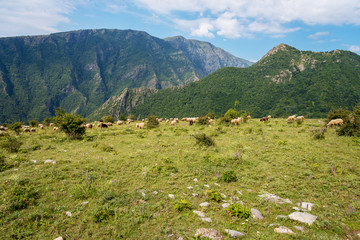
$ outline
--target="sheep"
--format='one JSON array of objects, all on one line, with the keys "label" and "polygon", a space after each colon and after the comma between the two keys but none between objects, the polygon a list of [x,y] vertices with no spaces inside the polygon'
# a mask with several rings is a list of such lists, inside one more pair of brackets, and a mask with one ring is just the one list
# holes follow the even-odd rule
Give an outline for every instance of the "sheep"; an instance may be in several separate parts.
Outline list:
[{"label": "sheep", "polygon": [[231,121],[231,124],[234,124],[235,126],[240,124],[243,120],[243,119],[244,118],[240,117],[236,119],[232,119]]},{"label": "sheep", "polygon": [[268,117],[264,117],[259,120],[261,121],[266,122],[270,119]]},{"label": "sheep", "polygon": [[43,124],[39,124],[38,126],[40,129],[44,129],[44,128]]},{"label": "sheep", "polygon": [[7,128],[3,126],[0,126],[0,130],[5,131],[7,130]]},{"label": "sheep", "polygon": [[142,123],[136,123],[136,128],[143,129],[144,129],[144,124],[145,126],[144,122],[140,122]]},{"label": "sheep", "polygon": [[24,132],[30,132],[30,129],[26,127],[23,128]]},{"label": "sheep", "polygon": [[92,128],[93,126],[93,125],[89,123],[85,125],[85,128]]},{"label": "sheep", "polygon": [[122,125],[123,123],[123,121],[119,120],[117,121],[117,125]]},{"label": "sheep", "polygon": [[304,121],[305,120],[304,116],[299,116],[295,118],[295,121]]},{"label": "sheep", "polygon": [[54,123],[49,123],[50,128],[51,127],[55,125]]},{"label": "sheep", "polygon": [[293,122],[295,120],[296,116],[297,115],[291,115],[293,116],[289,116],[287,119],[288,122]]},{"label": "sheep", "polygon": [[31,132],[36,132],[36,129],[35,128],[31,128],[30,131]]},{"label": "sheep", "polygon": [[100,123],[96,126],[98,127],[103,128],[108,128],[108,125],[102,122],[98,122]]},{"label": "sheep", "polygon": [[127,119],[127,124],[129,124],[135,120],[129,119]]},{"label": "sheep", "polygon": [[215,121],[213,119],[209,119],[209,124],[211,124]]},{"label": "sheep", "polygon": [[105,123],[108,127],[113,125],[112,124],[111,122],[110,122],[106,123]]},{"label": "sheep", "polygon": [[334,119],[330,121],[329,122],[327,125],[327,127],[330,127],[334,125],[343,125],[343,120],[341,119]]},{"label": "sheep", "polygon": [[54,131],[58,131],[59,129],[59,127],[54,127],[53,129]]},{"label": "sheep", "polygon": [[172,121],[171,121],[170,125],[172,126],[176,126],[177,122],[178,121],[174,120]]},{"label": "sheep", "polygon": [[271,115],[267,115],[269,116],[266,118],[270,119],[271,117]]}]

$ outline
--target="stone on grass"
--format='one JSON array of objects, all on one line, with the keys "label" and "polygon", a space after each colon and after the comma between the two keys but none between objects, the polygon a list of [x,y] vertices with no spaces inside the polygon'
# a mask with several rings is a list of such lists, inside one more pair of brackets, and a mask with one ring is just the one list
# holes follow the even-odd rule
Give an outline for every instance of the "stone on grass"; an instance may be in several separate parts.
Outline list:
[{"label": "stone on grass", "polygon": [[194,187],[190,186],[186,188],[191,189]]},{"label": "stone on grass", "polygon": [[235,238],[241,237],[245,236],[245,234],[241,232],[233,230],[228,229],[224,229],[226,230],[224,231],[228,233],[230,237]]},{"label": "stone on grass", "polygon": [[82,202],[81,205],[86,205],[90,202],[88,201],[84,201],[86,202]]},{"label": "stone on grass", "polygon": [[254,217],[252,218],[256,220],[260,220],[264,219],[264,218],[260,211],[256,210],[258,209],[251,208],[251,215]]},{"label": "stone on grass", "polygon": [[191,194],[195,197],[198,197],[200,195],[197,193],[193,193]]},{"label": "stone on grass", "polygon": [[195,210],[192,211],[200,217],[204,218],[205,216],[204,212],[199,211]]},{"label": "stone on grass", "polygon": [[305,202],[301,202],[297,204],[299,205],[297,206],[301,206],[300,207],[308,210],[311,211],[313,206],[315,205],[313,203]]},{"label": "stone on grass", "polygon": [[317,219],[317,216],[310,214],[306,212],[293,212],[293,213],[289,215],[289,218],[293,220],[299,221],[304,223],[311,224]]},{"label": "stone on grass", "polygon": [[209,206],[209,202],[204,202],[199,204],[201,205],[199,206],[205,207]]},{"label": "stone on grass", "polygon": [[197,229],[195,235],[193,236],[198,237],[202,237],[209,238],[213,240],[219,240],[223,239],[223,237],[220,232],[219,232],[216,230],[208,228],[199,228],[201,229]]},{"label": "stone on grass", "polygon": [[204,222],[212,222],[211,218],[202,218],[200,219]]},{"label": "stone on grass", "polygon": [[224,208],[228,208],[230,205],[230,203],[223,203],[222,206]]},{"label": "stone on grass", "polygon": [[172,199],[174,199],[175,198],[173,194],[168,194],[168,197]]},{"label": "stone on grass", "polygon": [[302,232],[304,232],[305,231],[303,227],[299,226],[294,226],[294,228]]},{"label": "stone on grass", "polygon": [[69,211],[67,211],[66,214],[67,216],[72,217],[72,213]]},{"label": "stone on grass", "polygon": [[48,159],[43,162],[45,163],[49,163],[56,164],[56,161],[55,161],[51,159]]},{"label": "stone on grass", "polygon": [[262,194],[264,195],[259,195],[259,197],[267,199],[269,201],[279,203],[279,204],[288,203],[292,204],[292,202],[288,199],[284,199],[274,194]]},{"label": "stone on grass", "polygon": [[36,163],[37,163],[37,160],[31,160],[31,162]]},{"label": "stone on grass", "polygon": [[198,179],[196,178],[193,180],[196,182],[198,182]]},{"label": "stone on grass", "polygon": [[226,199],[227,197],[225,194],[221,193],[222,198]]},{"label": "stone on grass", "polygon": [[241,191],[236,191],[241,195],[243,195]]},{"label": "stone on grass", "polygon": [[219,186],[221,185],[217,183],[213,183],[215,184],[214,185]]},{"label": "stone on grass", "polygon": [[205,187],[210,188],[210,186],[206,184],[204,184]]},{"label": "stone on grass", "polygon": [[54,239],[55,240],[62,240],[64,239],[60,236]]},{"label": "stone on grass", "polygon": [[157,191],[153,191],[153,194],[156,195],[159,193]]},{"label": "stone on grass", "polygon": [[295,233],[290,229],[286,227],[282,226],[278,227],[273,230],[278,233],[293,234]]}]

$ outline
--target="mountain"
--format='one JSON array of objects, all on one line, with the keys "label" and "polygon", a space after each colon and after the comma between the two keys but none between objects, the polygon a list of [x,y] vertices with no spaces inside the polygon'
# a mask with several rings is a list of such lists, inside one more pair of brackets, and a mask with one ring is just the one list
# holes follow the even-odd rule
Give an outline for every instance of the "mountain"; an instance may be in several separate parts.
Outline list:
[{"label": "mountain", "polygon": [[141,118],[152,114],[162,117],[172,117],[201,116],[213,111],[218,116],[224,113],[230,108],[234,108],[235,101],[240,101],[236,109],[250,112],[253,117],[260,117],[270,114],[276,117],[280,117],[295,114],[311,117],[324,117],[331,108],[341,108],[352,109],[360,100],[360,56],[350,51],[313,52],[309,51],[300,51],[288,45],[280,44],[269,51],[260,61],[247,68],[225,67],[196,82],[190,83],[185,86],[177,87],[161,90],[143,99],[143,103],[132,108],[129,112]]},{"label": "mountain", "polygon": [[[195,81],[224,66],[248,66],[249,62],[235,57],[230,54],[207,43],[186,39],[179,37],[164,40],[151,36],[145,32],[129,30],[96,29],[98,30],[83,30],[39,36],[0,38],[0,110],[0,122],[9,121],[28,121],[32,119],[41,120],[54,114],[54,108],[61,107],[69,112],[74,112],[87,116],[113,96],[118,96],[126,89],[138,88],[145,86],[151,89],[161,89],[175,86],[179,86]],[[199,56],[194,56],[200,52]]]}]

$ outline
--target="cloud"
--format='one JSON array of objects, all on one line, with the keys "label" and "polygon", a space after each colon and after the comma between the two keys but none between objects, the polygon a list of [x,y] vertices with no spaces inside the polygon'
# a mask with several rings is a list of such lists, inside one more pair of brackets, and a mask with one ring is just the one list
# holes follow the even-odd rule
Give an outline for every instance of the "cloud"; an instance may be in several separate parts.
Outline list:
[{"label": "cloud", "polygon": [[349,47],[349,51],[351,51],[356,53],[360,53],[360,46],[356,45],[352,45]]},{"label": "cloud", "polygon": [[[286,33],[298,31],[300,27],[288,27],[290,23],[302,22],[309,25],[338,25],[345,24],[360,25],[360,2],[357,0],[323,0],[319,1],[307,0],[233,0],[182,0],[180,5],[178,1],[168,0],[135,0],[137,6],[157,13],[165,17],[170,21],[177,23],[181,20],[187,21],[188,25],[192,26],[186,30],[194,35],[212,37],[216,34],[228,38],[252,37],[256,33],[268,34],[274,37],[284,36]],[[200,16],[199,18],[188,19],[189,14]],[[311,38],[317,38],[325,35],[315,35],[308,36]],[[188,17],[182,17],[184,13]],[[184,25],[178,25],[178,27],[184,27]],[[176,21],[172,21],[175,17]]]},{"label": "cloud", "polygon": [[329,32],[327,31],[323,32],[318,32],[314,34],[309,35],[308,38],[315,40],[318,40],[320,37],[329,35]]},{"label": "cloud", "polygon": [[57,31],[56,26],[61,23],[67,23],[71,20],[66,16],[73,11],[75,6],[72,0],[13,0],[9,1],[3,1],[0,6],[0,36],[8,36],[23,35],[44,34]]}]

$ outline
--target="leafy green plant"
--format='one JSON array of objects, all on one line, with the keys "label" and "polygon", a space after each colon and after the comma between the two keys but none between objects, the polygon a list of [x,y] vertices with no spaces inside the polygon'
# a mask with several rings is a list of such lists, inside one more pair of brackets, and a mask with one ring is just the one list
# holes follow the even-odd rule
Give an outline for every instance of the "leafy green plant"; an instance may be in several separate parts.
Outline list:
[{"label": "leafy green plant", "polygon": [[208,125],[209,123],[209,121],[208,116],[202,116],[201,118],[200,116],[197,122],[197,124],[202,125]]},{"label": "leafy green plant", "polygon": [[190,135],[196,139],[196,144],[199,145],[208,147],[213,146],[215,146],[215,142],[214,139],[209,136],[208,136],[204,133],[197,133],[199,134]]},{"label": "leafy green plant", "polygon": [[92,213],[92,217],[94,222],[100,223],[101,222],[106,221],[111,218],[111,217],[115,215],[115,211],[112,209],[106,204],[101,206],[100,206],[94,209]]},{"label": "leafy green plant", "polygon": [[56,115],[58,116],[54,117],[54,119],[55,123],[60,127],[60,130],[66,133],[69,138],[74,139],[80,139],[85,133],[85,129],[83,125],[86,121],[86,120],[79,115],[78,114],[74,115],[73,114],[65,113],[62,109],[57,109],[56,111]]},{"label": "leafy green plant", "polygon": [[219,202],[223,199],[221,195],[221,194],[214,190],[206,190],[205,192],[209,200],[213,200],[214,201]]},{"label": "leafy green plant", "polygon": [[242,205],[243,204],[238,203],[234,203],[234,204],[229,205],[226,209],[232,217],[233,216],[240,218],[247,219],[251,216],[251,210]]},{"label": "leafy green plant", "polygon": [[13,167],[12,165],[7,163],[5,157],[6,156],[0,155],[0,172],[4,171]]},{"label": "leafy green plant", "polygon": [[38,126],[39,122],[36,120],[33,120],[29,121],[29,123],[31,127],[35,127]]},{"label": "leafy green plant", "polygon": [[311,133],[314,139],[321,140],[321,139],[325,139],[325,133],[327,129],[325,128],[313,128],[311,131]]},{"label": "leafy green plant", "polygon": [[1,144],[1,147],[5,149],[10,152],[14,153],[19,151],[20,148],[23,143],[15,137],[11,136],[7,136],[5,142],[4,140]]},{"label": "leafy green plant", "polygon": [[157,128],[159,125],[159,123],[156,116],[152,115],[148,117],[148,122],[147,120],[146,126],[148,129]]},{"label": "leafy green plant", "polygon": [[16,122],[12,124],[9,126],[9,129],[13,130],[16,134],[19,134],[21,132],[23,123],[21,122]]},{"label": "leafy green plant", "polygon": [[227,171],[222,174],[221,179],[223,181],[229,183],[229,182],[233,182],[237,181],[237,177],[234,171],[230,170],[231,171]]},{"label": "leafy green plant", "polygon": [[33,184],[30,184],[28,180],[24,180],[19,182],[18,186],[16,186],[13,190],[11,194],[9,210],[14,211],[24,209],[31,205],[35,203],[35,202],[38,197],[38,193],[32,185]]},{"label": "leafy green plant", "polygon": [[181,200],[176,203],[175,203],[174,207],[178,212],[179,210],[179,212],[187,209],[191,209],[192,207],[190,203],[185,199],[183,199]]}]

